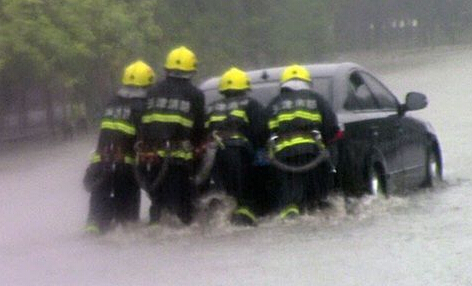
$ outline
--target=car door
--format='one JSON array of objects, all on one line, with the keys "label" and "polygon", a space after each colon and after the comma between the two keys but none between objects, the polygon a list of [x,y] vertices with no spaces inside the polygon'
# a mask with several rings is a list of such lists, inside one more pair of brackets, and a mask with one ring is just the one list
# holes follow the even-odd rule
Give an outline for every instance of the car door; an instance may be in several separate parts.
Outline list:
[{"label": "car door", "polygon": [[401,126],[399,121],[398,108],[398,102],[394,96],[375,78],[371,75],[363,71],[355,70],[349,74],[349,80],[348,95],[344,104],[344,109],[351,113],[349,122],[346,127],[352,143],[358,151],[357,154],[367,158],[374,156],[384,164],[386,174],[392,183],[398,188],[403,187],[402,168],[403,170],[403,158],[400,146],[401,140]]},{"label": "car door", "polygon": [[[401,155],[402,161],[402,171],[403,187],[406,188],[417,185],[423,180],[426,160],[426,152],[425,147],[427,143],[423,125],[421,123],[405,114],[396,114],[395,124],[397,125],[398,133],[398,150]],[[395,98],[378,80],[368,74],[363,75],[363,76],[376,98],[377,98],[382,109],[393,107],[394,102],[389,102],[389,99]]]},{"label": "car door", "polygon": [[[397,147],[399,155],[401,155],[402,164],[401,168],[403,188],[407,188],[418,183],[423,178],[425,157],[426,156],[424,139],[425,137],[422,126],[421,124],[412,118],[403,114],[397,113],[395,116],[395,122],[398,133],[398,145]],[[389,90],[384,87],[382,83],[368,74],[364,76],[367,83],[370,87],[374,95],[378,100],[383,109],[398,106],[398,102],[394,96]]]}]

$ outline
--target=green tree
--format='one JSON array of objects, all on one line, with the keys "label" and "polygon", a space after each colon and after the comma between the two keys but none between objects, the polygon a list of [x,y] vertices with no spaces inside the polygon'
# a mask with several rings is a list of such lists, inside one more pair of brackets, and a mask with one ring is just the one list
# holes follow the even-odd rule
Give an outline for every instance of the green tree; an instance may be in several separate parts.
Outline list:
[{"label": "green tree", "polygon": [[[2,97],[15,99],[8,104],[16,105],[22,118],[26,118],[25,113],[31,105],[39,100],[46,107],[49,120],[52,126],[53,108],[57,100],[76,99],[85,100],[94,112],[102,108],[108,94],[112,93],[124,65],[137,58],[155,58],[158,44],[162,36],[162,31],[155,21],[154,13],[159,1],[120,1],[102,0],[98,1],[84,0],[54,0],[50,1],[32,0],[7,0],[0,3],[0,68],[1,78],[10,88],[2,90]],[[34,97],[28,94],[30,89],[39,90]],[[26,119],[21,121],[27,124]]]},{"label": "green tree", "polygon": [[104,104],[117,88],[123,67],[138,57],[148,62],[156,69],[158,76],[162,76],[162,67],[168,50],[184,44],[195,51],[199,60],[197,79],[221,73],[232,65],[247,69],[273,65],[312,62],[322,59],[324,55],[333,51],[334,35],[340,32],[335,24],[344,7],[353,1],[339,0],[295,0],[291,1],[275,0],[236,0],[232,1],[210,0],[57,0],[1,0],[0,5],[0,97],[5,103],[0,110],[2,114],[15,110],[19,113],[24,125],[28,125],[26,113],[32,108],[40,107],[47,110],[48,118],[52,129],[56,106],[73,101],[86,101],[89,116],[99,114]]}]

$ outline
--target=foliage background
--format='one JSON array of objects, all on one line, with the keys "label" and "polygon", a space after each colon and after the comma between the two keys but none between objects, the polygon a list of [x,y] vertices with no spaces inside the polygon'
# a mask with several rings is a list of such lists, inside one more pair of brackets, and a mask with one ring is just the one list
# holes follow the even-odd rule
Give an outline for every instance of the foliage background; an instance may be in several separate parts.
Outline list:
[{"label": "foliage background", "polygon": [[199,60],[199,70],[196,81],[219,74],[232,65],[247,69],[267,66],[322,61],[339,52],[370,49],[392,49],[469,42],[472,2],[465,0],[237,0],[229,1],[209,0],[0,0],[0,133],[4,138],[16,134],[26,134],[30,131],[55,133],[60,123],[69,118],[71,113],[68,107],[72,104],[82,103],[86,108],[87,117],[92,120],[99,114],[108,99],[118,87],[123,67],[139,58],[148,62],[162,76],[162,67],[167,51],[183,44],[195,51]]}]

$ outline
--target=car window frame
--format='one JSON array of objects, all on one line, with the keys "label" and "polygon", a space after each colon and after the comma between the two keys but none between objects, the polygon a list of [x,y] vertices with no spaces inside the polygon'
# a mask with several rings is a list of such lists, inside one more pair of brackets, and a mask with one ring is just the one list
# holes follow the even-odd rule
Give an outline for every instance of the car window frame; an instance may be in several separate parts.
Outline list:
[{"label": "car window frame", "polygon": [[[377,112],[380,108],[375,108],[365,107],[366,105],[376,107],[375,99],[372,92],[364,80],[360,73],[360,70],[355,69],[350,71],[347,75],[346,88],[346,97],[342,105],[345,110],[352,112]],[[359,87],[364,87],[364,91],[369,92],[369,97],[363,97],[358,96],[356,89],[359,89]],[[355,79],[360,82],[354,82],[354,78]],[[352,107],[348,106],[352,104]]]},{"label": "car window frame", "polygon": [[[366,71],[359,71],[359,72],[374,98],[379,108],[378,110],[385,111],[391,111],[398,110],[399,104],[400,104],[397,98],[380,80],[370,73]],[[389,106],[382,105],[383,99],[382,101],[374,91],[373,93],[373,89],[370,83],[366,80],[366,75],[368,77],[382,89],[386,92],[385,96],[394,100],[388,102],[392,102],[396,105],[391,107]]]},{"label": "car window frame", "polygon": [[[359,113],[389,112],[393,111],[397,111],[400,104],[396,96],[378,79],[370,73],[364,70],[355,69],[350,71],[347,75],[346,85],[346,97],[342,104],[343,109],[350,112]],[[383,107],[380,100],[372,90],[372,88],[368,81],[365,79],[364,75],[367,75],[372,81],[380,86],[395,103],[395,107]],[[357,86],[365,86],[365,90],[369,92],[370,97],[371,101],[369,107],[361,107],[361,101],[364,100],[356,95],[356,91],[354,89],[354,84],[351,78],[355,73],[363,82]],[[352,100],[358,105],[353,108],[347,106],[348,100]]]}]

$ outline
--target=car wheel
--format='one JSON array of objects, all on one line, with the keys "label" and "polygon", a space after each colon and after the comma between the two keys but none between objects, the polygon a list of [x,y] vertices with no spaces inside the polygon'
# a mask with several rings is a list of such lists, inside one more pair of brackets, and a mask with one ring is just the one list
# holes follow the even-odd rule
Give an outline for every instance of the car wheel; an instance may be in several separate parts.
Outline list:
[{"label": "car wheel", "polygon": [[384,178],[385,178],[383,170],[379,165],[373,165],[369,167],[367,185],[368,190],[368,194],[373,196],[376,197],[382,196],[386,197],[387,195],[386,186]]},{"label": "car wheel", "polygon": [[442,181],[442,166],[439,153],[432,148],[430,148],[427,153],[426,160],[426,175],[424,185],[426,187],[434,187],[438,182]]}]

